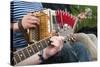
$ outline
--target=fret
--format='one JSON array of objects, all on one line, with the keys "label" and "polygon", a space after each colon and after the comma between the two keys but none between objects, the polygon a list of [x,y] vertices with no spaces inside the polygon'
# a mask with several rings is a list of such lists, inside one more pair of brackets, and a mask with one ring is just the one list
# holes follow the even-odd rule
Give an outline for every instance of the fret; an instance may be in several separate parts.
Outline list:
[{"label": "fret", "polygon": [[35,54],[35,52],[32,46],[33,45],[30,46],[34,54]]},{"label": "fret", "polygon": [[22,50],[26,58],[30,57],[30,55],[28,53],[27,48],[25,48]]},{"label": "fret", "polygon": [[21,52],[23,51],[18,51],[18,54],[21,60],[21,61],[25,59],[25,57],[23,53]]},{"label": "fret", "polygon": [[44,49],[43,45],[42,44],[43,40],[41,41],[40,42],[42,50],[43,49]]},{"label": "fret", "polygon": [[48,45],[48,44],[46,40],[44,40],[44,41],[46,45],[47,47]]},{"label": "fret", "polygon": [[22,49],[22,52],[25,58],[27,57],[25,55]]},{"label": "fret", "polygon": [[47,38],[45,41],[46,45],[48,46],[50,43],[50,38]]},{"label": "fret", "polygon": [[12,59],[12,61],[13,65],[17,64],[17,62],[14,56]]},{"label": "fret", "polygon": [[38,46],[39,51],[43,49],[41,42],[41,41],[37,43],[36,44],[37,48]]},{"label": "fret", "polygon": [[31,46],[28,46],[27,49],[31,57],[34,53]]},{"label": "fret", "polygon": [[32,49],[33,49],[35,53],[39,51],[35,44],[32,45]]},{"label": "fret", "polygon": [[31,56],[27,48],[29,47],[26,48],[26,49],[28,53],[29,57]]},{"label": "fret", "polygon": [[14,55],[14,56],[17,63],[19,63],[21,61],[20,58],[16,52]]},{"label": "fret", "polygon": [[41,44],[43,48],[46,48],[48,46],[45,41],[44,39],[42,42],[41,40]]}]

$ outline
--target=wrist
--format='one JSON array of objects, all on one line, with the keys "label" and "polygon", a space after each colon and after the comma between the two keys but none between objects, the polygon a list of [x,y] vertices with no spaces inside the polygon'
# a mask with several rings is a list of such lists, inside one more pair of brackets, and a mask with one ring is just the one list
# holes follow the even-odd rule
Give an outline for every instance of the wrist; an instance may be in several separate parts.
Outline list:
[{"label": "wrist", "polygon": [[49,58],[49,57],[46,52],[46,49],[44,49],[43,52],[43,56],[45,60]]},{"label": "wrist", "polygon": [[11,28],[15,31],[19,30],[18,23],[13,23],[12,25],[11,23]]},{"label": "wrist", "polygon": [[44,53],[42,49],[39,54],[38,53],[39,59],[41,62],[41,64],[45,63]]},{"label": "wrist", "polygon": [[45,60],[49,58],[49,57],[46,52],[46,49],[42,50],[41,50],[38,55],[39,56],[39,60],[41,60],[41,63],[45,63]]}]

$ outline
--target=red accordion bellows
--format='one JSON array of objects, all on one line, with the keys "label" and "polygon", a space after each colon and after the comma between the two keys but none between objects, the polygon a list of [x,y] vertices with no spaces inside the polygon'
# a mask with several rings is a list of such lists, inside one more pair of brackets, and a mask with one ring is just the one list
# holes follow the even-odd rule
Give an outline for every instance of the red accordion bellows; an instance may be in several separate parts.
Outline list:
[{"label": "red accordion bellows", "polygon": [[64,24],[67,24],[73,28],[74,24],[75,24],[75,20],[76,20],[74,16],[73,16],[67,12],[65,12],[61,10],[57,10],[56,13],[56,19],[60,27],[63,27]]}]

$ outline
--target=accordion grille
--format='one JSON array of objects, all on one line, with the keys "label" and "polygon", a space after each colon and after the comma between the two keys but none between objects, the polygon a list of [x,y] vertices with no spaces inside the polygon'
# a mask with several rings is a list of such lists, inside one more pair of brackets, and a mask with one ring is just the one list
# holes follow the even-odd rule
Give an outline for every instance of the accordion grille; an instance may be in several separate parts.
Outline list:
[{"label": "accordion grille", "polygon": [[40,25],[38,26],[34,29],[30,29],[29,33],[31,33],[29,35],[31,36],[29,36],[31,41],[33,40],[38,41],[45,38],[46,37],[48,37],[50,33],[49,34],[48,27],[48,15],[43,12],[41,12],[35,15],[39,18],[40,22]]}]

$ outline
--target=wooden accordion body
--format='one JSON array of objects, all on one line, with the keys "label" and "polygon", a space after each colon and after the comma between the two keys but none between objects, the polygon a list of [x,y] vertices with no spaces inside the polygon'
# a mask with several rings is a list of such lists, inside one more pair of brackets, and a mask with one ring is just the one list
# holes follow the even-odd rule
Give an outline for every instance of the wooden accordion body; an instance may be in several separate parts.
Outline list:
[{"label": "wooden accordion body", "polygon": [[[58,16],[56,15],[56,11],[49,9],[43,9],[45,10],[38,11],[33,13],[34,16],[38,17],[40,21],[40,25],[34,29],[29,29],[29,36],[30,42],[38,41],[50,36],[51,31],[54,29],[57,31],[58,28],[57,23],[58,25],[57,20],[58,19],[54,17]],[[78,19],[72,15],[68,13],[67,13],[65,21],[66,21],[69,26],[71,22],[72,23],[73,23],[72,27],[68,28],[69,29],[65,28],[64,29],[64,24],[63,27],[62,29],[59,29],[59,34],[63,36],[70,35],[68,34],[73,33],[76,26],[77,22]]]},{"label": "wooden accordion body", "polygon": [[40,25],[38,26],[34,29],[29,29],[29,36],[30,42],[38,41],[42,39],[44,39],[44,38],[49,36],[51,31],[52,31],[53,27],[53,24],[51,20],[52,20],[51,16],[51,12],[50,11],[52,10],[48,9],[46,9],[32,13],[34,14],[34,16],[38,17],[40,21]]}]

